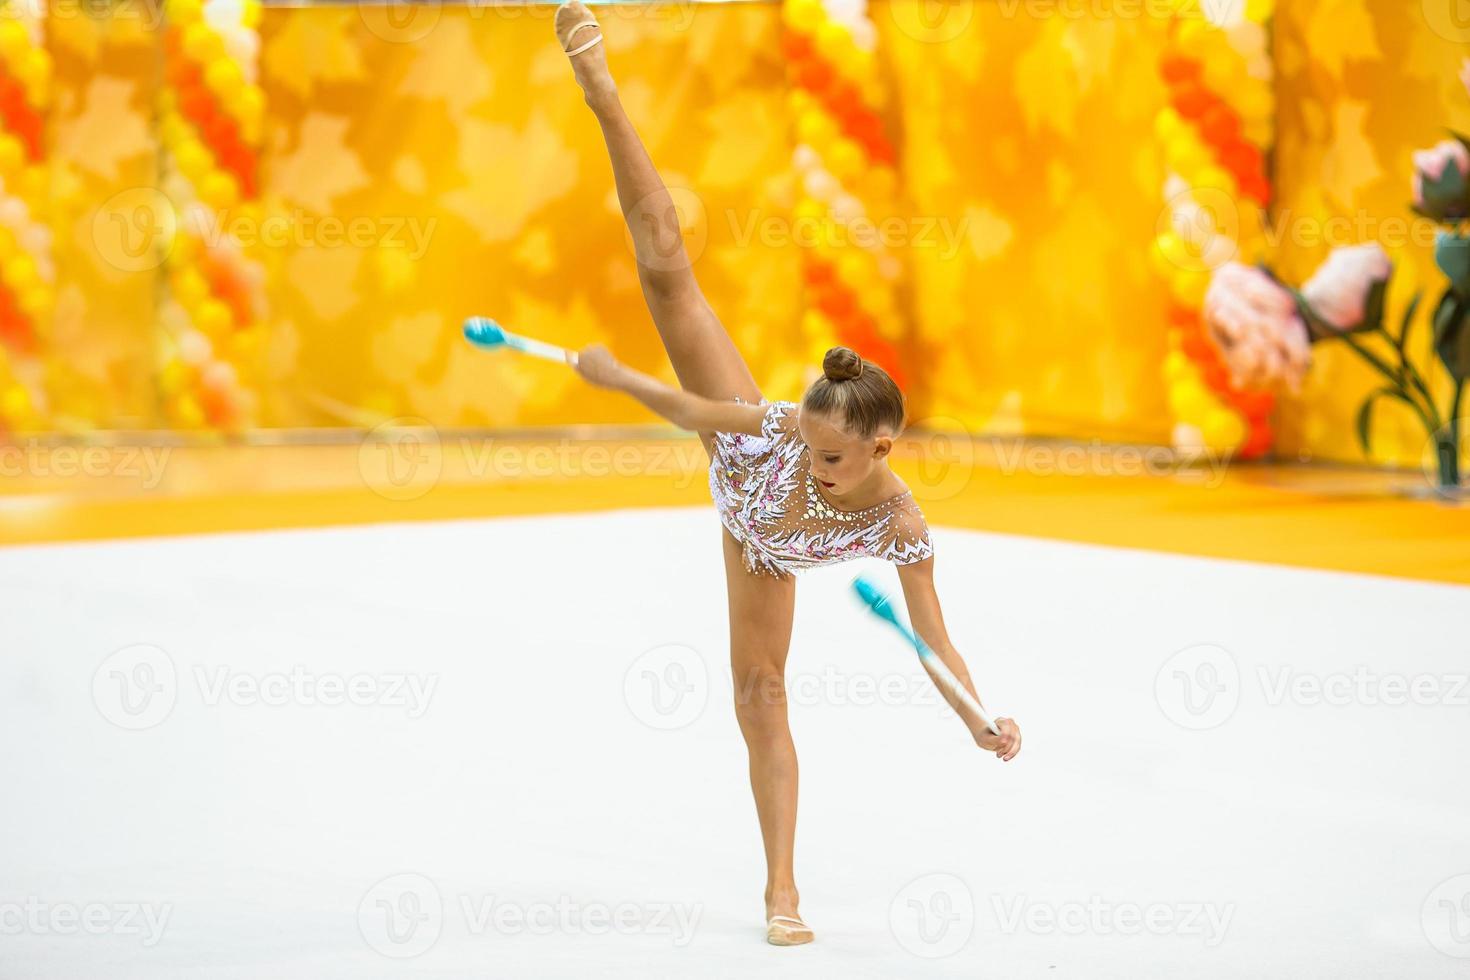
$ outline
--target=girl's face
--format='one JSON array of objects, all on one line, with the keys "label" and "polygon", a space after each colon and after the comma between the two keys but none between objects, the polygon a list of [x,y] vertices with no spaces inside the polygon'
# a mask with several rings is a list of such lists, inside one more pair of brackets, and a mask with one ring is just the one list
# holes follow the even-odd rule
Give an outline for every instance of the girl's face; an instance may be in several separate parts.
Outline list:
[{"label": "girl's face", "polygon": [[798,429],[810,455],[809,471],[831,495],[840,496],[861,487],[891,451],[892,438],[881,431],[874,436],[860,437],[850,435],[834,419],[801,411],[798,421]]}]

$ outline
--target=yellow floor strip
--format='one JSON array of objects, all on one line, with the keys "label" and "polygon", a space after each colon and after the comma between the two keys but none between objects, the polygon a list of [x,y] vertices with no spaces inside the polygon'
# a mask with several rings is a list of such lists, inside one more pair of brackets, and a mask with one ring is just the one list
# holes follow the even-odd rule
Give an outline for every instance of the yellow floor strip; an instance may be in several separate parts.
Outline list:
[{"label": "yellow floor strip", "polygon": [[[0,479],[0,543],[16,544],[667,506],[710,506],[703,451],[694,440],[483,439],[467,437],[420,445],[250,446],[93,450],[89,465],[38,451],[18,468],[12,454]],[[1068,476],[1034,465],[1017,466],[1004,450],[990,449],[947,469],[916,464],[917,454],[896,452],[895,469],[914,491],[932,524],[1211,557],[1470,584],[1470,505],[1411,499],[1400,492],[1414,477],[1292,467],[1232,467],[1222,474],[1102,475],[1096,465]]]}]

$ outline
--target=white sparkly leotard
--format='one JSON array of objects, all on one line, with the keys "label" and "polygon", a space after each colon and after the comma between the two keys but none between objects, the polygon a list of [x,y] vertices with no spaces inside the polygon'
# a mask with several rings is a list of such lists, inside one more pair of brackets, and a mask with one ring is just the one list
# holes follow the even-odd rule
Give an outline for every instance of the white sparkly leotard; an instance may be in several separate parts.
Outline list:
[{"label": "white sparkly leotard", "polygon": [[933,549],[925,519],[910,491],[856,513],[833,508],[821,495],[809,471],[810,453],[796,426],[800,404],[788,401],[766,402],[763,398],[759,404],[769,404],[759,434],[716,432],[709,474],[710,491],[722,523],[743,546],[744,563],[750,572],[784,577],[806,568],[870,555],[902,566],[932,557]]}]

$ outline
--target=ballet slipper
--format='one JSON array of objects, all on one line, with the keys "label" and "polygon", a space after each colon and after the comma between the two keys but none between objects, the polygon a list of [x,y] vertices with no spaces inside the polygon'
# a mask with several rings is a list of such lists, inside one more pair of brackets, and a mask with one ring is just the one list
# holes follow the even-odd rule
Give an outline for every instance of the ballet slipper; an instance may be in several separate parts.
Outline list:
[{"label": "ballet slipper", "polygon": [[[588,16],[575,24],[564,32],[558,30],[558,38],[563,49],[569,58],[573,58],[595,46],[604,39],[598,22],[588,10]],[[598,29],[598,34],[576,47],[571,47],[578,33],[589,28]],[[571,4],[564,4],[556,11],[559,19],[562,11],[569,8]]]},{"label": "ballet slipper", "polygon": [[769,918],[766,938],[768,943],[777,946],[791,946],[809,943],[814,940],[814,933],[801,919],[790,916],[776,915]]}]

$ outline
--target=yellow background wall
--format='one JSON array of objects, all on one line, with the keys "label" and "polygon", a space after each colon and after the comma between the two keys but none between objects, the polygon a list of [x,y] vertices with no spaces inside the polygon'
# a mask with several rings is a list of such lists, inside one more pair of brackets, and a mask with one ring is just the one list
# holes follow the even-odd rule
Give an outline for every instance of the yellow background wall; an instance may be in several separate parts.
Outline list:
[{"label": "yellow background wall", "polygon": [[[1412,153],[1446,139],[1445,126],[1470,133],[1470,96],[1458,78],[1463,59],[1470,57],[1470,21],[1454,21],[1455,4],[1436,0],[1299,0],[1279,5],[1275,28],[1275,55],[1278,73],[1277,203],[1274,226],[1282,236],[1275,265],[1293,283],[1306,280],[1334,246],[1381,239],[1398,269],[1389,298],[1389,318],[1396,327],[1415,289],[1424,289],[1430,307],[1446,283],[1433,261],[1433,226],[1410,212]],[[1300,397],[1284,401],[1278,450],[1361,461],[1355,433],[1356,412],[1363,395],[1379,385],[1379,376],[1340,345],[1318,345],[1317,360]],[[1375,457],[1418,466],[1429,449],[1421,426],[1409,410],[1386,400],[1375,409]],[[1442,366],[1430,351],[1430,330],[1421,309],[1413,346],[1417,364],[1431,380],[1442,411],[1448,406],[1450,386]]]},{"label": "yellow background wall", "polygon": [[[412,414],[444,426],[649,421],[632,400],[590,389],[556,366],[479,355],[459,341],[460,319],[479,312],[561,345],[603,341],[636,366],[673,381],[641,302],[598,131],[551,36],[551,7],[426,9],[402,22],[353,7],[268,10],[263,25],[262,81],[268,97],[262,214],[293,219],[290,243],[264,250],[271,275],[265,424],[328,426]],[[1165,441],[1163,292],[1147,261],[1163,173],[1151,121],[1164,96],[1156,68],[1164,24],[1153,17],[1028,15],[1035,5],[894,0],[872,6],[913,229],[906,291],[915,416],[976,429]],[[797,246],[750,230],[784,218],[791,201],[789,119],[775,5],[604,8],[609,52],[629,111],[686,208],[697,275],[770,397],[797,397],[812,366],[787,340],[801,310]],[[1470,102],[1455,76],[1468,41],[1427,20],[1418,1],[1297,0],[1278,10],[1279,205],[1300,223],[1338,215],[1407,218],[1410,152],[1437,140],[1445,123],[1470,130]],[[65,414],[103,427],[157,424],[150,373],[157,276],[119,269],[98,246],[91,219],[97,203],[156,181],[150,122],[158,69],[151,34],[137,21],[72,18],[50,26],[59,82],[54,127],[60,291],[54,341],[67,366],[55,393]],[[1352,412],[1373,379],[1339,350],[1324,350],[1306,393],[1283,404],[1282,447],[1353,461]],[[1379,432],[1384,459],[1416,458],[1417,435],[1385,407]],[[1287,236],[1276,264],[1295,281],[1306,277],[1327,251]],[[1391,250],[1403,268],[1435,287],[1428,252],[1411,245]],[[363,222],[367,242],[340,244],[326,218]]]}]

